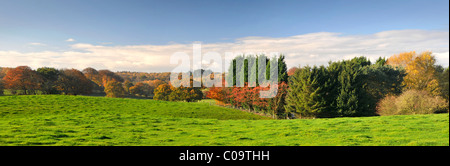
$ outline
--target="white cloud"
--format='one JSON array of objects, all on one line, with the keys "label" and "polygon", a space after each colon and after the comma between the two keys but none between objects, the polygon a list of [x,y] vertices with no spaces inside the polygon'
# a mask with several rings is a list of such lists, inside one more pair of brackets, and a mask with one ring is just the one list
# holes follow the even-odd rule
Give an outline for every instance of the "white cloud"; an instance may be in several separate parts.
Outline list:
[{"label": "white cloud", "polygon": [[33,43],[28,43],[28,45],[35,46],[46,46],[46,44],[35,42],[31,42]]},{"label": "white cloud", "polygon": [[[345,35],[338,33],[323,32],[306,34],[294,36],[278,38],[264,37],[247,37],[238,39],[234,42],[222,43],[202,43],[202,54],[212,51],[219,52],[222,56],[226,52],[241,52],[243,53],[252,52],[256,53],[261,52],[278,52],[286,55],[286,61],[289,67],[301,65],[322,65],[326,64],[330,61],[349,59],[358,56],[365,56],[369,58],[373,61],[379,57],[386,57],[403,52],[410,51],[422,52],[423,51],[432,51],[436,57],[438,64],[445,66],[449,66],[449,32],[445,31],[410,30],[397,30],[393,31],[385,31],[373,34],[361,35]],[[132,71],[155,72],[171,71],[175,66],[168,63],[171,55],[176,52],[185,52],[189,55],[192,55],[192,44],[181,44],[173,43],[165,45],[136,45],[114,46],[95,45],[84,43],[71,44],[71,51],[65,51],[57,52],[53,51],[24,53],[16,51],[4,51],[0,50],[0,66],[7,66],[12,67],[22,65],[28,65],[34,68],[45,66],[50,66],[58,68],[73,68],[82,69],[86,67],[93,67],[99,69],[109,69],[114,71],[127,70]]]},{"label": "white cloud", "polygon": [[437,60],[438,64],[440,64],[444,66],[449,66],[449,51],[441,53],[434,53],[435,58],[436,56],[436,62]]},{"label": "white cloud", "polygon": [[65,41],[70,42],[74,42],[76,40],[72,38],[70,38]]}]

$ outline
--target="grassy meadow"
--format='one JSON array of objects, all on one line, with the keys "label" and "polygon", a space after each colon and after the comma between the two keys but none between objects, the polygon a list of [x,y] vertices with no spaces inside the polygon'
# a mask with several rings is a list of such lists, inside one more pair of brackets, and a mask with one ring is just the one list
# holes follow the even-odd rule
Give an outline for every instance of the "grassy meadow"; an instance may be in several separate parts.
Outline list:
[{"label": "grassy meadow", "polygon": [[413,115],[372,117],[320,119],[276,120],[238,110],[216,106],[208,101],[194,103],[161,101],[141,99],[126,99],[78,96],[46,95],[35,95],[33,96],[0,96],[0,145],[129,145],[133,146],[156,145],[166,145],[171,146],[182,145],[193,146],[197,145],[218,146],[226,145],[275,146],[308,146],[337,145],[350,146],[355,145],[380,146],[449,146],[449,114]]}]

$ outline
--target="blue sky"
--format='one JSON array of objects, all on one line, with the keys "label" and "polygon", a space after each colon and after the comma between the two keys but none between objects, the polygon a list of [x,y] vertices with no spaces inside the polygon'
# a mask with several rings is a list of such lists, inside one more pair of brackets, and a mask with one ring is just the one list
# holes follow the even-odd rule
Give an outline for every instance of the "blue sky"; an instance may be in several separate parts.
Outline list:
[{"label": "blue sky", "polygon": [[[21,53],[51,51],[61,52],[73,50],[73,44],[78,43],[107,46],[158,45],[189,44],[193,42],[212,43],[230,43],[240,39],[254,36],[272,38],[282,38],[321,32],[339,33],[339,35],[372,35],[380,32],[396,30],[417,30],[449,32],[449,1],[445,0],[337,0],[333,1],[315,0],[283,0],[279,1],[251,0],[185,0],[181,1],[169,0],[153,1],[145,0],[95,0],[91,1],[83,0],[6,0],[0,2],[0,51],[17,51]],[[70,38],[75,40],[69,42],[65,40]]]},{"label": "blue sky", "polygon": [[170,42],[188,43],[193,41],[212,42],[229,41],[238,38],[250,36],[284,37],[301,34],[316,32],[338,32],[348,34],[366,34],[389,30],[409,29],[448,30],[449,24],[449,5],[447,0],[422,1],[412,0],[394,0],[384,1],[376,0],[306,1],[297,0],[293,1],[233,0],[211,0],[193,1],[189,0],[179,1],[168,0],[156,1],[135,1],[100,0],[90,1],[78,0],[74,1],[64,0],[9,0],[0,2],[0,35],[14,41],[31,40],[38,42],[52,42],[67,38],[73,38],[87,42],[111,42],[117,44],[166,44]]}]

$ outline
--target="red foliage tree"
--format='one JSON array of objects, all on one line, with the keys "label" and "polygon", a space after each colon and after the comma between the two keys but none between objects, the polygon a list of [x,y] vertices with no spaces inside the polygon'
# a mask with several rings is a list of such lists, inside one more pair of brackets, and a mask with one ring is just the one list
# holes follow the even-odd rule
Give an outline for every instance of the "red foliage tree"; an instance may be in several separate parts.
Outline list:
[{"label": "red foliage tree", "polygon": [[218,88],[216,87],[210,88],[208,93],[208,97],[214,99],[220,103],[228,104],[233,106],[265,113],[270,114],[275,118],[276,116],[281,117],[286,116],[284,107],[285,103],[285,97],[287,93],[288,85],[284,82],[274,86],[279,90],[270,92],[271,93],[275,93],[273,98],[263,98],[259,95],[261,91],[268,91],[271,87],[247,87],[249,86],[241,87]]},{"label": "red foliage tree", "polygon": [[294,74],[299,68],[297,67],[294,67],[290,68],[287,72],[288,76],[290,76]]},{"label": "red foliage tree", "polygon": [[207,98],[214,99],[218,101],[223,102],[224,98],[225,98],[223,88],[219,87],[213,87],[209,88],[209,90],[206,95]]},{"label": "red foliage tree", "polygon": [[14,95],[17,89],[18,90],[22,90],[24,94],[35,94],[37,89],[39,89],[43,79],[38,73],[27,66],[20,66],[8,71],[4,78],[3,78],[5,86],[6,89],[10,89]]}]

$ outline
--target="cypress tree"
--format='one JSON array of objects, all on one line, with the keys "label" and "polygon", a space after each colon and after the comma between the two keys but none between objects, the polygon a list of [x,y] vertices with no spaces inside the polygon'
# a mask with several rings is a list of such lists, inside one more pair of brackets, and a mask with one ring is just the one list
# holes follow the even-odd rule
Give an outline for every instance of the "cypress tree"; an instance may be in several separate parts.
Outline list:
[{"label": "cypress tree", "polygon": [[284,55],[280,55],[278,58],[278,81],[279,83],[284,82],[286,82],[287,84],[288,81],[287,66],[285,62],[285,57]]},{"label": "cypress tree", "polygon": [[[269,80],[271,76],[270,75],[270,60],[267,56],[263,55],[259,55],[255,56],[253,55],[249,55],[245,56],[241,55],[234,58],[230,64],[228,71],[227,80],[228,84],[235,85],[241,81],[245,81],[242,83],[247,83],[251,80],[256,80],[256,86],[258,86],[258,72],[259,74],[258,67],[258,59],[266,59],[266,79]],[[285,60],[285,55],[281,55],[276,59],[278,64],[278,82],[288,82],[287,67]],[[243,67],[237,68],[238,65],[243,65]],[[243,73],[244,78],[241,77],[241,73]]]}]

